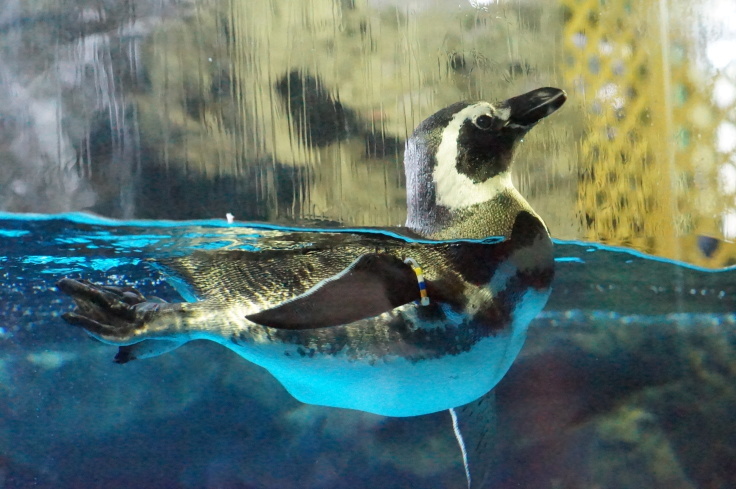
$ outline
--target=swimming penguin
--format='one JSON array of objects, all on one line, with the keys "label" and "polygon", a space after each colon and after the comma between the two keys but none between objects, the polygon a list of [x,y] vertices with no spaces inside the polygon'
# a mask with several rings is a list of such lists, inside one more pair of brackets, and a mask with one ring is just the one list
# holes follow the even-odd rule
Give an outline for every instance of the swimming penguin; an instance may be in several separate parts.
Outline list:
[{"label": "swimming penguin", "polygon": [[554,272],[552,243],[546,225],[511,183],[510,168],[516,144],[538,121],[559,109],[567,99],[564,91],[554,88],[541,88],[496,104],[459,102],[443,109],[421,122],[405,145],[408,215],[405,228],[327,233],[293,233],[294,249],[254,251],[202,251],[161,262],[179,280],[187,283],[199,301],[168,304],[147,299],[133,288],[99,285],[66,277],[58,282],[59,289],[73,298],[76,308],[62,316],[70,324],[82,327],[95,338],[120,347],[115,361],[122,363],[167,352],[193,339],[207,339],[220,343],[273,374],[295,398],[305,403],[353,409],[389,416],[413,416],[445,410],[469,403],[488,393],[505,374],[522,346],[528,324],[546,304]]}]

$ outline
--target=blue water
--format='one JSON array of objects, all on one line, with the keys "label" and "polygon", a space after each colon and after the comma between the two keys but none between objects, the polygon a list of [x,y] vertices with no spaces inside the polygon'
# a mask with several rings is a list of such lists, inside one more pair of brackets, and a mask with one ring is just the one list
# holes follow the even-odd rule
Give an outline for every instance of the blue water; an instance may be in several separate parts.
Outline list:
[{"label": "blue water", "polygon": [[[179,302],[180,296],[146,260],[204,249],[257,249],[296,246],[283,237],[294,229],[268,225],[228,224],[223,220],[181,222],[161,221],[114,221],[78,214],[54,216],[0,214],[0,461],[0,487],[211,488],[339,488],[384,487],[462,488],[465,484],[459,455],[446,413],[407,419],[392,419],[356,412],[303,405],[291,398],[268,374],[218,345],[196,342],[161,357],[119,366],[112,363],[115,348],[92,341],[82,331],[65,324],[58,316],[71,309],[71,301],[54,289],[55,280],[67,276],[135,286],[145,295]],[[527,346],[497,390],[499,405],[498,460],[493,487],[646,487],[736,487],[736,387],[736,269],[713,271],[597,244],[557,241],[557,276],[548,308],[531,324]]]}]

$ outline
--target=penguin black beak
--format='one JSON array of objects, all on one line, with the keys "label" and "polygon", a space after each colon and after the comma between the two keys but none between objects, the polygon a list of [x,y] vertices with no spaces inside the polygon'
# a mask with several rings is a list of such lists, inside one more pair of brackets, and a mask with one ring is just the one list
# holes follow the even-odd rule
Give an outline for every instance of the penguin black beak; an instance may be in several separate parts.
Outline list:
[{"label": "penguin black beak", "polygon": [[557,110],[565,103],[567,96],[563,90],[551,87],[543,87],[509,99],[499,104],[499,107],[510,109],[510,113],[507,124],[524,128],[529,129],[543,118],[553,113]]}]

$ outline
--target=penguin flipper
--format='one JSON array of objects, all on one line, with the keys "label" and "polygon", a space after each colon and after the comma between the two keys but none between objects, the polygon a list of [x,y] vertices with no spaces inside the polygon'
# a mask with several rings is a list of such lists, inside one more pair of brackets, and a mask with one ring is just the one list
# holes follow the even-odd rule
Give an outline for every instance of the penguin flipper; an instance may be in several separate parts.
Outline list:
[{"label": "penguin flipper", "polygon": [[490,391],[480,398],[472,402],[462,406],[450,409],[455,435],[461,451],[468,485],[468,489],[481,489],[489,487],[489,475],[492,471],[497,461],[497,421],[495,391]]},{"label": "penguin flipper", "polygon": [[342,325],[378,315],[420,298],[417,276],[411,267],[400,259],[388,254],[373,253],[362,255],[341,272],[317,284],[302,294],[275,307],[247,316],[249,320],[262,325],[280,329],[297,330],[328,327]]}]

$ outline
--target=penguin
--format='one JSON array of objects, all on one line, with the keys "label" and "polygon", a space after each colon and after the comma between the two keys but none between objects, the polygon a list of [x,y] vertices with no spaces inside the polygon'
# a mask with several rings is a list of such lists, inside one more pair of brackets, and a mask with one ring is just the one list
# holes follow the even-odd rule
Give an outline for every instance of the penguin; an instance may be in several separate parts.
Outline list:
[{"label": "penguin", "polygon": [[388,416],[414,416],[456,408],[482,398],[502,379],[521,349],[529,323],[547,303],[554,274],[553,245],[546,225],[513,185],[510,172],[515,149],[522,138],[537,123],[560,108],[567,98],[564,91],[546,86],[498,103],[460,102],[444,108],[422,121],[405,144],[405,161],[408,217],[404,227],[326,232],[295,231],[278,239],[293,242],[289,249],[197,251],[191,255],[158,261],[176,283],[185,284],[196,302],[167,303],[148,299],[134,288],[103,285],[71,278],[62,278],[56,286],[72,298],[77,308],[62,315],[65,322],[82,328],[94,338],[119,347],[116,362],[121,363],[166,353],[194,339],[211,339],[270,372],[297,399],[305,403],[351,409]]}]

